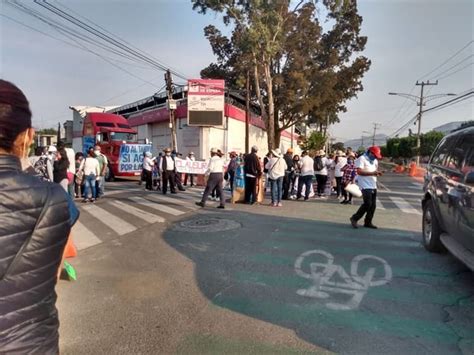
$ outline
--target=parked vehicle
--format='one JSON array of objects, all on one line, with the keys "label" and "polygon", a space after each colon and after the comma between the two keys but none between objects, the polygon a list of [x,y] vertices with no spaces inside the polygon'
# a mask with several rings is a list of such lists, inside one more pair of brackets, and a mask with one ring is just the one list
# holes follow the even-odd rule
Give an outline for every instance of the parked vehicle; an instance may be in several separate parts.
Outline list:
[{"label": "parked vehicle", "polygon": [[432,252],[442,252],[447,250],[474,271],[474,126],[453,133],[447,136],[439,143],[428,164],[424,184],[424,196],[422,201],[423,215],[422,229],[423,233],[423,243],[426,249]]}]

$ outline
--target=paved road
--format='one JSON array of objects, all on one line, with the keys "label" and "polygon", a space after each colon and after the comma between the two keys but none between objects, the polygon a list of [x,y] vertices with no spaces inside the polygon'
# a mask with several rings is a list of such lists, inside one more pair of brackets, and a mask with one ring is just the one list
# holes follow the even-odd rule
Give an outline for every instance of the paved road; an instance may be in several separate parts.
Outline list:
[{"label": "paved road", "polygon": [[[185,192],[174,195],[169,194],[165,196],[157,192],[147,192],[135,182],[122,181],[107,184],[107,196],[95,204],[82,204],[78,198],[77,203],[81,211],[81,218],[75,228],[74,239],[79,251],[107,241],[113,240],[119,236],[127,234],[154,223],[172,222],[184,214],[197,210],[193,202],[199,200],[202,189],[196,188],[189,189]],[[391,211],[421,215],[420,200],[422,185],[414,181],[405,181],[408,179],[401,177],[393,176],[386,179],[393,190],[389,189],[384,183],[379,189],[378,206],[378,211]],[[360,205],[361,200],[354,200],[354,206]],[[336,203],[336,200],[330,200],[326,203]],[[210,206],[218,206],[211,202]]]},{"label": "paved road", "polygon": [[[197,189],[164,199],[156,193],[148,193],[129,182],[110,185],[108,197],[94,205],[84,206],[80,221],[88,233],[80,233],[75,237],[83,252],[73,261],[79,272],[79,281],[73,284],[63,282],[59,285],[62,344],[63,353],[158,353],[223,353],[291,353],[332,351],[350,354],[419,354],[474,353],[474,275],[450,255],[429,254],[420,244],[421,211],[420,206],[421,184],[406,177],[389,174],[382,178],[379,189],[378,208],[374,222],[382,228],[375,230],[349,228],[348,218],[358,206],[341,206],[335,199],[285,203],[283,208],[237,205],[221,212],[211,204],[203,210],[195,210],[192,204],[201,195]],[[146,218],[139,217],[139,211],[147,212]]]}]

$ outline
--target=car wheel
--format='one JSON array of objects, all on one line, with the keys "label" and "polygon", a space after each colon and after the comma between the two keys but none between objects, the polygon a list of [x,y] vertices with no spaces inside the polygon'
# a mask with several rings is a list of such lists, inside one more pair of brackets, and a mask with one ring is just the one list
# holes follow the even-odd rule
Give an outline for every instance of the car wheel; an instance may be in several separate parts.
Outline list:
[{"label": "car wheel", "polygon": [[423,210],[422,224],[423,244],[426,249],[431,252],[443,252],[446,250],[441,242],[440,237],[442,231],[437,220],[434,212],[434,208],[432,200],[428,200],[425,204]]}]

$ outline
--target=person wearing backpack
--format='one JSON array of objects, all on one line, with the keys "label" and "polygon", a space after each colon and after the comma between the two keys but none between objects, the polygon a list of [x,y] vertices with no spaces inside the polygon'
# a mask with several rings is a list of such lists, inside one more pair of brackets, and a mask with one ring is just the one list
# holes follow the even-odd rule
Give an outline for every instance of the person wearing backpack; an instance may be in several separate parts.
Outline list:
[{"label": "person wearing backpack", "polygon": [[37,147],[35,154],[36,156],[32,159],[30,159],[31,166],[33,167],[35,175],[39,177],[42,181],[53,181],[54,178],[53,173],[53,166],[50,159],[48,158],[47,151],[47,147]]},{"label": "person wearing backpack", "polygon": [[289,198],[290,194],[291,181],[293,180],[294,170],[295,170],[293,162],[293,149],[289,147],[286,153],[283,157],[285,161],[287,166],[283,180],[283,193],[282,198],[283,200],[287,200]]},{"label": "person wearing backpack", "polygon": [[268,172],[268,175],[271,188],[271,207],[282,207],[282,203],[281,203],[283,191],[283,179],[285,175],[285,171],[287,170],[287,164],[285,160],[282,156],[280,149],[273,149],[272,152],[272,157],[270,158],[265,166]]},{"label": "person wearing backpack", "polygon": [[305,195],[304,200],[307,201],[309,197],[311,191],[311,187],[312,181],[314,174],[314,161],[309,155],[308,151],[303,151],[301,160],[300,164],[301,170],[301,175],[299,179],[297,195],[297,199],[300,199],[302,196],[302,189],[305,185]]},{"label": "person wearing backpack", "polygon": [[324,193],[325,188],[327,180],[328,172],[327,166],[329,162],[325,156],[324,150],[319,150],[316,155],[314,162],[314,167],[317,183],[317,195],[321,198]]}]

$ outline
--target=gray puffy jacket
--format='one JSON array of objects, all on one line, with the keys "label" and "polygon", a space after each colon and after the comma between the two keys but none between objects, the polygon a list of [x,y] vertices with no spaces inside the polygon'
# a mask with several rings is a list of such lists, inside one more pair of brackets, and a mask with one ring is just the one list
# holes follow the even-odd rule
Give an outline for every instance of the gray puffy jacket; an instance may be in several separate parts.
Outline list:
[{"label": "gray puffy jacket", "polygon": [[20,161],[16,157],[8,155],[0,155],[0,353],[17,354],[58,354],[58,334],[59,322],[55,305],[56,299],[55,287],[57,279],[57,273],[70,229],[70,218],[67,195],[59,185],[42,181],[21,171]]}]

